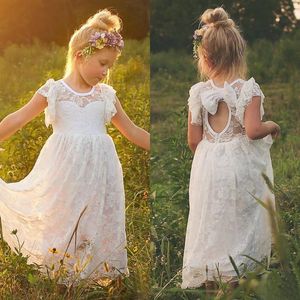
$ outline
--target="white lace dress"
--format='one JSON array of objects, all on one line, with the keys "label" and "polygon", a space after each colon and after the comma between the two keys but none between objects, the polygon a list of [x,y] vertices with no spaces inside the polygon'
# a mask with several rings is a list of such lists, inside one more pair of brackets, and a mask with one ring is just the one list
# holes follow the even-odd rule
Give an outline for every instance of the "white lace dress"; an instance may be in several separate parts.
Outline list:
[{"label": "white lace dress", "polygon": [[[203,126],[203,138],[197,147],[192,164],[189,189],[189,204],[190,208],[185,243],[182,273],[182,289],[198,287],[207,280],[214,280],[214,276],[225,281],[235,277],[236,273],[229,259],[230,254],[242,274],[245,266],[250,270],[255,267],[255,262],[243,255],[247,255],[259,261],[266,257],[269,264],[271,248],[271,230],[266,209],[256,201],[252,194],[265,202],[269,198],[274,207],[274,197],[268,188],[261,174],[263,171],[273,183],[273,173],[270,155],[270,148],[273,142],[271,135],[259,140],[251,140],[245,135],[244,122],[244,111],[254,96],[261,96],[261,118],[264,114],[263,105],[264,96],[258,84],[252,78],[247,81],[240,79],[236,80],[230,84],[225,83],[223,88],[216,87],[211,80],[200,82],[191,87],[188,103],[191,114],[191,124]],[[214,132],[208,121],[208,113],[214,115],[217,110],[219,101],[224,101],[227,105],[229,112],[228,122],[224,129],[219,133]]]},{"label": "white lace dress", "polygon": [[110,86],[102,83],[94,86],[90,92],[84,93],[77,93],[62,80],[55,81],[50,78],[37,92],[46,97],[49,104],[45,110],[45,119],[46,125],[52,124],[53,133],[48,139],[43,147],[31,172],[23,180],[13,183],[7,183],[0,179],[0,214],[2,222],[4,238],[11,248],[18,247],[16,237],[10,233],[16,229],[21,244],[24,242],[21,252],[25,255],[29,255],[28,263],[36,263],[42,265],[42,271],[46,272],[46,264],[49,268],[54,263],[56,269],[71,239],[64,262],[71,279],[78,278],[91,278],[96,279],[103,276],[114,277],[122,273],[128,276],[125,224],[125,200],[122,169],[115,148],[112,138],[107,134],[105,125],[116,112],[115,103],[115,90]]}]

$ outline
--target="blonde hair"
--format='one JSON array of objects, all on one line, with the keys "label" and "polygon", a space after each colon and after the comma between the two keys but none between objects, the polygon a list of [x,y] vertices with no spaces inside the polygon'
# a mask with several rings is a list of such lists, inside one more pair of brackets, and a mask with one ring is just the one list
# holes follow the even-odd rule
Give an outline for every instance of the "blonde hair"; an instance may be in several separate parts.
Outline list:
[{"label": "blonde hair", "polygon": [[[246,77],[247,70],[246,57],[246,43],[241,35],[239,30],[232,19],[230,19],[228,13],[221,7],[213,9],[208,9],[201,15],[200,20],[203,23],[207,25],[200,30],[202,33],[202,40],[197,50],[199,59],[198,68],[201,78],[217,76],[223,76],[227,77],[238,76],[242,78]],[[209,70],[204,71],[204,68],[209,62]]]},{"label": "blonde hair", "polygon": [[104,10],[99,10],[96,14],[91,17],[77,30],[73,34],[69,42],[67,57],[65,69],[65,75],[70,74],[73,69],[74,59],[76,52],[81,50],[85,48],[85,47],[89,45],[89,41],[92,35],[93,34],[98,31],[115,31],[119,32],[122,27],[122,21],[117,15],[113,14],[107,9],[102,9]]}]

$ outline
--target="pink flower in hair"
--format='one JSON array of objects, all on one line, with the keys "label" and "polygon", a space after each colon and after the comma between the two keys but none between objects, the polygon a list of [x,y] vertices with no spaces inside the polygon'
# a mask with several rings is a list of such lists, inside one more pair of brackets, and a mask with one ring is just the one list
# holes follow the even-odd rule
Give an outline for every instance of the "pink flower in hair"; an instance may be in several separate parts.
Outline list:
[{"label": "pink flower in hair", "polygon": [[101,49],[107,46],[117,48],[120,52],[124,47],[124,41],[122,37],[118,32],[114,31],[108,32],[110,31],[104,31],[102,32],[95,32],[95,33],[91,35],[91,37],[89,41],[89,45],[82,50],[82,53],[86,56],[90,55],[97,49]]}]

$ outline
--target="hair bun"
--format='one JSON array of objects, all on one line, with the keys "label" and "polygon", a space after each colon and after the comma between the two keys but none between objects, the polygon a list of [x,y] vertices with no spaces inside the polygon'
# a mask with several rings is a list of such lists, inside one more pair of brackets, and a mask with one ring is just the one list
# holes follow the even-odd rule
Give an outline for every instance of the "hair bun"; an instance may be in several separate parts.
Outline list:
[{"label": "hair bun", "polygon": [[88,20],[86,24],[87,26],[100,31],[102,30],[111,31],[115,30],[118,31],[121,29],[121,22],[120,18],[116,15],[113,15],[109,10],[105,9],[101,10],[90,18]]},{"label": "hair bun", "polygon": [[208,9],[202,14],[201,18],[200,18],[202,22],[208,25],[211,25],[217,28],[222,27],[231,27],[235,26],[235,24],[233,20],[229,18],[228,14],[227,13],[222,7],[217,7],[219,8],[212,9]]}]

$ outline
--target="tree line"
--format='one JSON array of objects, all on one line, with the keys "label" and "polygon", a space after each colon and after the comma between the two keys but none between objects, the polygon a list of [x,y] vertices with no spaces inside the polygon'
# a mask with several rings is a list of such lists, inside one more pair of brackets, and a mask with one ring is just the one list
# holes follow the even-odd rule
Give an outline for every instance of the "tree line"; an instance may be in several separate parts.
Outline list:
[{"label": "tree line", "polygon": [[266,0],[262,1],[258,0],[222,0],[151,0],[151,51],[155,51],[166,50],[171,48],[184,49],[190,51],[193,32],[199,26],[199,16],[208,8],[214,8],[221,5],[230,15],[239,27],[247,41],[251,44],[258,39],[266,39],[272,41],[278,40],[284,34],[292,33],[300,25],[295,17],[294,12],[293,0]]}]

